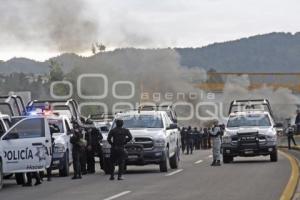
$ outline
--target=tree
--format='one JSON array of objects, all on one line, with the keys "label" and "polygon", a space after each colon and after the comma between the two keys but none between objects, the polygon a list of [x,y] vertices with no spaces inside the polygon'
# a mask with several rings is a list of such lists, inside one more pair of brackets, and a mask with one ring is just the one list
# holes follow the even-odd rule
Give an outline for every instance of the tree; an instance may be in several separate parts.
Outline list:
[{"label": "tree", "polygon": [[50,61],[50,67],[49,65],[50,69],[49,78],[50,82],[57,81],[62,81],[64,77],[64,74],[59,63],[56,61],[52,59]]}]

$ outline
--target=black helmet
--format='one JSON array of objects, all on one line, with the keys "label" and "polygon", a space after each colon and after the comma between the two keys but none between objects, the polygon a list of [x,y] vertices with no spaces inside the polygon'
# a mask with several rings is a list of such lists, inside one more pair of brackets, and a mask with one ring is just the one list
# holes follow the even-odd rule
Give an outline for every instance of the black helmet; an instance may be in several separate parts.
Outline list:
[{"label": "black helmet", "polygon": [[116,126],[118,127],[122,127],[123,125],[123,120],[121,119],[116,119]]}]

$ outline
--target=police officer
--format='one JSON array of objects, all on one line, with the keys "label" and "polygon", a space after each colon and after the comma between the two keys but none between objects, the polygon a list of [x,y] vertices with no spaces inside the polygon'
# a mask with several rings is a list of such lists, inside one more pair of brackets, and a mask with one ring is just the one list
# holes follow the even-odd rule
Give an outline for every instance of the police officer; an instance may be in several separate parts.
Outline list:
[{"label": "police officer", "polygon": [[300,132],[300,110],[297,110],[297,114],[295,120],[296,129],[296,133],[299,134]]},{"label": "police officer", "polygon": [[72,145],[72,155],[73,161],[74,177],[73,175],[72,179],[81,179],[82,177],[80,162],[80,157],[84,148],[82,143],[81,140],[83,137],[79,125],[76,123],[74,123],[73,135],[70,139],[70,141]]},{"label": "police officer", "polygon": [[204,149],[207,149],[208,147],[208,133],[209,135],[208,130],[207,128],[204,128],[202,138],[203,145],[202,145]]},{"label": "police officer", "polygon": [[193,146],[194,140],[194,136],[190,125],[187,130],[186,139],[186,143],[187,147],[186,145],[187,151],[187,155],[189,155],[189,153],[193,154],[193,152],[194,144]]},{"label": "police officer", "polygon": [[212,148],[213,154],[213,161],[211,165],[212,166],[220,166],[221,164],[220,160],[221,154],[221,130],[220,126],[216,125],[211,129],[210,135],[212,139],[212,144],[213,150]]},{"label": "police officer", "polygon": [[124,167],[125,169],[125,163],[126,155],[125,146],[128,142],[132,140],[132,136],[129,130],[124,128],[123,127],[123,120],[119,119],[117,119],[115,123],[116,123],[116,127],[112,129],[109,133],[107,138],[108,142],[111,146],[111,160],[112,164],[110,180],[114,180],[114,176],[115,166],[117,163],[119,168],[118,171],[118,180],[123,180],[123,176],[122,178]]},{"label": "police officer", "polygon": [[199,150],[200,148],[200,133],[197,128],[198,127],[194,127],[193,133],[194,137],[194,143],[195,149]]},{"label": "police officer", "polygon": [[85,137],[87,142],[86,159],[87,157],[87,172],[91,174],[94,173],[95,173],[95,154],[98,153],[101,140],[103,139],[102,135],[98,129],[94,126],[92,121],[88,119],[86,123],[88,125]]},{"label": "police officer", "polygon": [[181,135],[181,140],[182,148],[182,152],[183,154],[186,148],[185,139],[186,141],[186,128],[184,127],[183,126],[180,133]]},{"label": "police officer", "polygon": [[288,148],[291,149],[291,139],[292,141],[296,147],[296,143],[294,137],[295,130],[293,126],[292,127],[290,123],[288,123],[288,127],[286,129],[286,131],[285,131],[288,138]]}]

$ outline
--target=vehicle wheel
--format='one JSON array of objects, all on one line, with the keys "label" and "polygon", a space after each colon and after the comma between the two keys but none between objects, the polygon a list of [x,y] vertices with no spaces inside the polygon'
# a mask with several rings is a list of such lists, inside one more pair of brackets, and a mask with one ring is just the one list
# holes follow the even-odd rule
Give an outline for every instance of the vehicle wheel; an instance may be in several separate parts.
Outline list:
[{"label": "vehicle wheel", "polygon": [[179,164],[179,158],[178,147],[174,155],[174,157],[173,155],[170,159],[170,165],[171,169],[177,169]]},{"label": "vehicle wheel", "polygon": [[2,189],[3,185],[3,168],[2,161],[0,158],[0,191]]},{"label": "vehicle wheel", "polygon": [[103,170],[105,174],[110,174],[111,168],[111,163],[110,158],[104,158],[103,166]]},{"label": "vehicle wheel", "polygon": [[227,156],[223,155],[223,163],[225,163],[225,164],[233,162],[233,157],[231,156]]},{"label": "vehicle wheel", "polygon": [[270,158],[271,162],[277,162],[278,160],[278,155],[277,150],[275,151],[274,152],[270,154]]},{"label": "vehicle wheel", "polygon": [[70,172],[69,167],[69,153],[68,151],[66,152],[64,158],[65,156],[63,168],[59,170],[59,176],[64,177],[65,177],[69,176]]},{"label": "vehicle wheel", "polygon": [[168,167],[169,155],[169,151],[167,148],[166,154],[165,152],[166,156],[165,160],[161,162],[159,166],[160,168],[160,172],[168,172]]},{"label": "vehicle wheel", "polygon": [[23,173],[16,173],[15,176],[16,182],[18,185],[22,185],[26,183],[25,182]]}]

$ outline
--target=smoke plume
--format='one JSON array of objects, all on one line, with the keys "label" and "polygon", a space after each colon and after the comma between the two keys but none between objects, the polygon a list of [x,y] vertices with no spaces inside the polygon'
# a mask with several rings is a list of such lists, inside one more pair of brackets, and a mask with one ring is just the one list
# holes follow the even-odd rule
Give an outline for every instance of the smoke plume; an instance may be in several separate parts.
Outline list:
[{"label": "smoke plume", "polygon": [[61,1],[47,0],[2,0],[0,6],[0,29],[2,30],[0,33],[0,38],[5,39],[5,42],[13,44],[20,43],[30,46],[42,45],[54,51],[67,52],[65,51],[80,52],[89,49],[91,45],[91,43],[97,41],[97,26],[96,21],[89,18],[88,13],[86,13],[84,0],[65,0]]},{"label": "smoke plume", "polygon": [[297,108],[297,104],[300,104],[299,98],[292,93],[292,91],[286,88],[281,88],[275,89],[265,86],[259,89],[251,90],[247,89],[250,85],[249,77],[246,74],[241,76],[234,76],[228,77],[223,93],[223,101],[225,105],[225,109],[224,114],[228,110],[229,104],[232,100],[237,99],[269,99],[274,114],[278,120],[283,120],[289,118],[294,118]]}]

